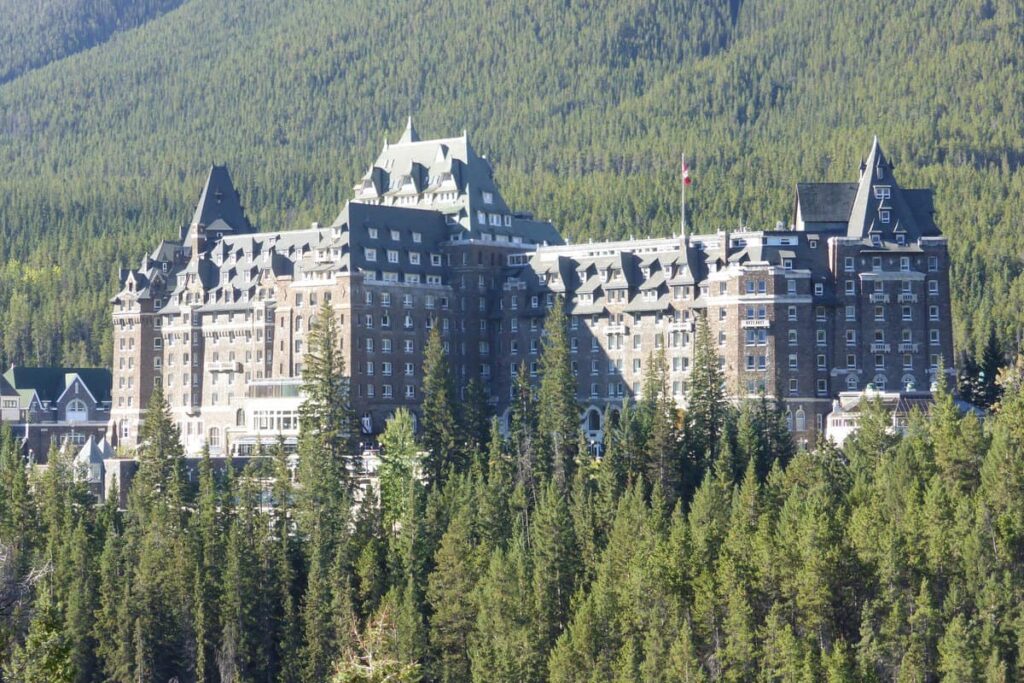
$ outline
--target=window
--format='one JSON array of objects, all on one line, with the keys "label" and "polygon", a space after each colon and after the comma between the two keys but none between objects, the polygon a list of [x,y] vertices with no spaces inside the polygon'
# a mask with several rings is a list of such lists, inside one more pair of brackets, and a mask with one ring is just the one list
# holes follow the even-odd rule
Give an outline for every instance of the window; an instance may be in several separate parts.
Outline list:
[{"label": "window", "polygon": [[929,308],[929,320],[934,321],[939,321],[939,307],[935,305],[931,305]]},{"label": "window", "polygon": [[900,270],[904,272],[910,271],[910,258],[906,256],[900,256]]},{"label": "window", "polygon": [[372,248],[364,248],[364,256],[366,260],[372,262],[376,262],[377,258],[377,250]]},{"label": "window", "polygon": [[847,354],[847,368],[857,368],[856,355],[852,354]]},{"label": "window", "polygon": [[418,252],[409,252],[409,261],[411,265],[420,265],[421,259],[421,254]]},{"label": "window", "polygon": [[794,346],[798,344],[798,335],[796,330],[789,330],[788,335],[788,345]]},{"label": "window", "polygon": [[937,345],[940,343],[940,339],[939,330],[929,330],[929,345]]},{"label": "window", "polygon": [[787,293],[792,295],[797,293],[797,282],[794,280],[787,280]]},{"label": "window", "polygon": [[789,380],[789,390],[790,394],[794,394],[798,393],[798,384],[797,379],[793,378]]},{"label": "window", "polygon": [[806,416],[805,411],[800,407],[795,414],[795,428],[797,432],[801,432],[806,431]]},{"label": "window", "polygon": [[493,204],[493,193],[485,190],[482,194],[483,202],[488,205]]},{"label": "window", "polygon": [[846,330],[845,335],[846,342],[847,346],[856,346],[856,341],[857,335],[855,330]]},{"label": "window", "polygon": [[854,375],[849,375],[846,381],[846,385],[848,390],[857,390],[857,377]]},{"label": "window", "polygon": [[880,271],[882,268],[882,258],[879,256],[872,256],[872,271]]},{"label": "window", "polygon": [[442,258],[440,254],[431,254],[431,266],[442,266]]},{"label": "window", "polygon": [[787,310],[787,316],[789,321],[797,321],[797,310],[796,306],[789,306]]},{"label": "window", "polygon": [[856,320],[856,307],[852,305],[847,305],[845,308],[845,317],[847,321],[852,321]]},{"label": "window", "polygon": [[220,447],[220,430],[216,427],[211,427],[209,430],[209,434],[208,441],[210,447]]},{"label": "window", "polygon": [[885,310],[883,306],[874,306],[874,321],[885,321]]},{"label": "window", "polygon": [[422,241],[422,233],[418,232],[412,232],[412,241],[415,243],[421,243]]},{"label": "window", "polygon": [[874,365],[876,369],[884,369],[885,365],[885,356],[882,354],[875,354],[874,359]]},{"label": "window", "polygon": [[827,366],[827,358],[825,354],[818,354],[816,358],[816,364],[819,369],[825,369]]},{"label": "window", "polygon": [[387,250],[387,258],[389,263],[393,264],[397,264],[399,261],[399,252],[396,250]]},{"label": "window", "polygon": [[939,285],[938,281],[934,280],[930,280],[928,283],[928,291],[929,295],[937,295],[939,292]]},{"label": "window", "polygon": [[827,394],[827,381],[824,379],[818,379],[816,383],[816,388],[817,394],[822,395]]},{"label": "window", "polygon": [[910,306],[903,306],[901,311],[902,315],[902,321],[912,321],[912,310]]},{"label": "window", "polygon": [[891,187],[884,185],[874,185],[873,187],[875,199],[884,200],[891,198]]},{"label": "window", "polygon": [[928,272],[938,272],[938,258],[935,256],[928,256]]},{"label": "window", "polygon": [[891,221],[891,211],[886,209],[879,209],[879,218],[882,224],[887,224]]},{"label": "window", "polygon": [[825,330],[820,329],[816,331],[816,343],[818,346],[822,346],[826,345],[827,336]]},{"label": "window", "polygon": [[856,292],[856,286],[855,281],[851,279],[845,281],[845,293],[848,295],[854,295]]},{"label": "window", "polygon": [[848,257],[844,257],[844,272],[855,272],[855,262],[853,257],[846,256]]},{"label": "window", "polygon": [[789,354],[788,361],[788,367],[791,369],[796,369],[798,366],[798,358],[797,354]]}]

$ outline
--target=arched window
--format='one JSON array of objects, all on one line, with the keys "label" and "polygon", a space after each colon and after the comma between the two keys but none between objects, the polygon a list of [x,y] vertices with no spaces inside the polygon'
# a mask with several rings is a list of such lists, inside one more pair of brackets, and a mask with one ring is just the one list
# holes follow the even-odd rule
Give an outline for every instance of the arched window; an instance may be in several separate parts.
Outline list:
[{"label": "arched window", "polygon": [[793,415],[790,409],[787,408],[785,416],[786,424],[788,430],[792,432],[794,428]]},{"label": "arched window", "polygon": [[804,410],[800,407],[796,412],[795,416],[796,428],[796,432],[801,432],[806,431],[806,416]]},{"label": "arched window", "polygon": [[884,391],[886,387],[886,378],[883,374],[878,374],[874,376],[873,382],[874,386],[877,391]]},{"label": "arched window", "polygon": [[618,426],[620,417],[620,411],[617,409],[611,409],[609,417],[609,421],[612,426]]},{"label": "arched window", "polygon": [[856,390],[858,384],[856,375],[849,375],[846,380],[847,390]]},{"label": "arched window", "polygon": [[220,432],[219,428],[215,427],[211,427],[209,430],[209,434],[208,445],[212,447],[220,447]]},{"label": "arched window", "polygon": [[66,411],[66,421],[71,422],[78,422],[88,420],[88,408],[84,401],[76,398],[72,400],[67,404]]},{"label": "arched window", "polygon": [[590,431],[600,431],[601,427],[601,417],[600,413],[597,409],[593,409],[588,412],[587,419],[587,429]]},{"label": "arched window", "polygon": [[902,377],[901,382],[901,389],[909,391],[914,389],[916,384],[914,377],[910,374],[907,374]]},{"label": "arched window", "polygon": [[238,409],[236,412],[236,426],[241,427],[245,426],[245,413],[243,409]]}]

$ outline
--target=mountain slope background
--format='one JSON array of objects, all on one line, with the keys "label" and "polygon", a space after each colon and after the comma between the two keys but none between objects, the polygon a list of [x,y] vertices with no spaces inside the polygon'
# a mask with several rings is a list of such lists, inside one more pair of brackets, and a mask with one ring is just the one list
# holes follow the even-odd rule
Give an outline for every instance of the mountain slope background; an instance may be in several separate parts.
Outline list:
[{"label": "mountain slope background", "polygon": [[877,132],[904,186],[935,186],[939,221],[954,257],[954,321],[959,349],[979,349],[993,325],[1008,352],[1017,350],[1024,309],[1022,191],[1024,84],[1017,76],[1024,51],[1021,2],[1006,0],[819,4],[813,0],[685,0],[426,2],[422,0],[262,3],[235,0],[155,0],[115,27],[95,17],[119,16],[116,3],[49,1],[69,8],[51,31],[31,13],[8,34],[34,36],[22,43],[0,33],[0,73],[15,73],[0,88],[0,361],[38,364],[110,362],[109,298],[117,289],[117,268],[132,265],[189,217],[209,163],[228,163],[252,219],[263,230],[287,229],[333,218],[387,135],[397,137],[409,112],[423,135],[451,135],[467,128],[478,150],[491,156],[509,204],[553,220],[568,238],[579,240],[671,234],[678,226],[678,157],[682,150],[692,159],[695,184],[688,196],[688,217],[698,232],[789,222],[796,181],[855,179],[860,160]]}]

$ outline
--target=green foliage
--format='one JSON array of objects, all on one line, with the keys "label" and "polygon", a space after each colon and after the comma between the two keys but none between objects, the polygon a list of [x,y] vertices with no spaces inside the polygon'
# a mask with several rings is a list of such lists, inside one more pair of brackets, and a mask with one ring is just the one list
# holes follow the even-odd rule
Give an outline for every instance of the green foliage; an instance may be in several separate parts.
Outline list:
[{"label": "green foliage", "polygon": [[438,325],[433,325],[424,352],[422,396],[422,432],[421,441],[426,452],[424,463],[424,475],[429,486],[440,485],[450,471],[461,471],[465,464],[459,445],[453,378]]}]

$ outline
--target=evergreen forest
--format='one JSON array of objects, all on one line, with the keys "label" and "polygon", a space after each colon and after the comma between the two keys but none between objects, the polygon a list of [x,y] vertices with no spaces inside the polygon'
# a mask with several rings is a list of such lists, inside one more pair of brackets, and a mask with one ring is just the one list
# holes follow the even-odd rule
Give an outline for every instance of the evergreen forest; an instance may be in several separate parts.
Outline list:
[{"label": "evergreen forest", "polygon": [[507,437],[471,402],[455,405],[451,373],[436,326],[427,352],[423,430],[414,435],[410,414],[399,409],[387,424],[377,477],[368,489],[350,443],[356,428],[331,308],[322,309],[310,339],[297,472],[280,444],[241,468],[215,468],[206,454],[193,478],[183,470],[179,433],[158,390],[143,427],[140,463],[123,510],[113,501],[95,505],[68,456],[53,456],[44,472],[27,471],[9,431],[0,438],[0,640],[3,680],[10,683],[281,682],[784,681],[1017,681],[1024,673],[1024,363],[1002,371],[993,415],[984,421],[959,411],[941,383],[929,414],[914,412],[903,436],[892,434],[889,414],[878,404],[864,409],[860,430],[843,445],[793,443],[779,401],[764,396],[736,407],[725,400],[708,324],[699,318],[688,411],[677,412],[665,380],[664,358],[655,356],[640,401],[625,408],[609,434],[603,459],[593,459],[577,430],[564,315],[556,305],[546,320],[541,380],[535,389],[521,371]]},{"label": "evergreen forest", "polygon": [[876,132],[893,158],[902,184],[936,188],[938,223],[949,237],[953,263],[953,315],[958,350],[979,357],[993,333],[1003,358],[1017,352],[1024,306],[1022,201],[1024,9],[1020,0],[897,0],[881,3],[798,0],[454,0],[450,2],[325,0],[256,3],[245,0],[0,0],[0,364],[109,365],[111,353],[109,299],[118,288],[118,269],[133,265],[187,221],[210,163],[229,163],[254,222],[263,230],[289,229],[332,220],[388,135],[396,137],[409,113],[427,136],[456,135],[467,128],[478,151],[490,155],[511,206],[550,219],[572,240],[669,235],[679,224],[679,154],[686,152],[695,182],[687,204],[696,231],[789,225],[798,181],[853,180]]}]

